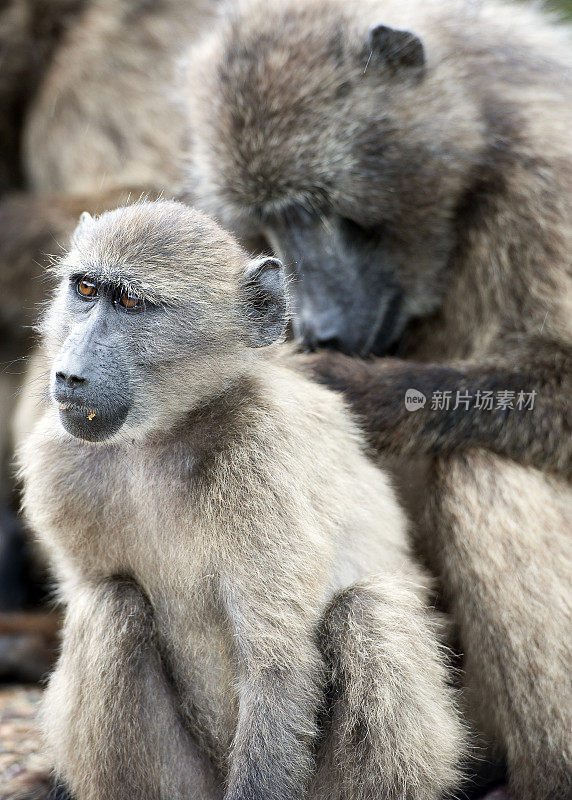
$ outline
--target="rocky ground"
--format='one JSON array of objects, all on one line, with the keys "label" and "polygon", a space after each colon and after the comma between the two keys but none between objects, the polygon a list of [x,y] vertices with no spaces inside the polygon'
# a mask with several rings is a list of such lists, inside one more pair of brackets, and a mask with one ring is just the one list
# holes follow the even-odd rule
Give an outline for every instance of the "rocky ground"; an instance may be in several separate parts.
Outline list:
[{"label": "rocky ground", "polygon": [[48,768],[47,760],[40,754],[38,725],[36,717],[37,707],[42,692],[38,687],[28,686],[0,686],[0,800],[8,800],[17,796],[24,787],[29,785],[37,777],[37,782],[41,784]]}]

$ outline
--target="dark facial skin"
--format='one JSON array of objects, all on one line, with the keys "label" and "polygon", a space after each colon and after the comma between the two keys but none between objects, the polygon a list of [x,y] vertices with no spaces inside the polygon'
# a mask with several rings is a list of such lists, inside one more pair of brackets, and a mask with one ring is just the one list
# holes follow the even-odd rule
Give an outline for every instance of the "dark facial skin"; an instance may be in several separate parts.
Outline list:
[{"label": "dark facial skin", "polygon": [[385,354],[399,338],[407,321],[407,310],[404,304],[404,293],[397,280],[394,269],[384,269],[386,241],[381,227],[363,228],[348,218],[333,214],[326,217],[300,210],[270,218],[266,233],[274,248],[288,268],[292,280],[290,286],[294,312],[293,325],[295,335],[309,351],[322,347],[333,348],[349,354]]},{"label": "dark facial skin", "polygon": [[71,435],[90,441],[100,441],[108,438],[119,430],[125,421],[132,404],[132,389],[129,371],[122,357],[133,316],[145,312],[145,303],[120,287],[104,284],[88,276],[75,276],[70,280],[69,295],[70,331],[54,363],[51,378],[51,394],[59,406],[62,425]]},{"label": "dark facial skin", "polygon": [[[411,280],[406,264],[431,258],[429,237],[426,251],[413,240],[414,253],[409,253],[410,242],[393,245],[390,225],[364,228],[332,211],[326,216],[291,210],[267,218],[265,235],[290,271],[293,302],[293,332],[305,350],[318,351],[301,361],[303,369],[329,387],[344,393],[361,420],[373,446],[382,452],[436,455],[481,446],[522,463],[570,474],[571,464],[569,398],[570,355],[565,352],[557,356],[537,343],[533,348],[535,366],[523,367],[529,356],[518,350],[511,354],[508,347],[496,363],[441,366],[386,359],[361,361],[350,356],[394,356],[409,323],[418,316],[420,294],[428,298],[439,284],[436,272],[433,286]],[[520,391],[535,397],[535,407],[524,414],[513,402],[511,407],[492,410],[472,408],[469,414],[462,405],[455,410],[430,407],[433,392],[467,392],[473,397],[500,390],[512,391],[515,399]],[[429,399],[422,411],[411,415],[404,405],[405,392],[414,386]]]},{"label": "dark facial skin", "polygon": [[245,253],[210,221],[179,203],[150,203],[113,211],[95,220],[88,216],[79,223],[69,255],[61,263],[62,284],[42,323],[46,347],[51,359],[50,397],[58,407],[61,424],[69,434],[92,443],[107,440],[120,433],[125,438],[145,438],[181,421],[186,414],[228,385],[230,362],[239,376],[247,348],[267,347],[283,335],[287,310],[283,269],[278,259],[265,257],[248,261]]}]

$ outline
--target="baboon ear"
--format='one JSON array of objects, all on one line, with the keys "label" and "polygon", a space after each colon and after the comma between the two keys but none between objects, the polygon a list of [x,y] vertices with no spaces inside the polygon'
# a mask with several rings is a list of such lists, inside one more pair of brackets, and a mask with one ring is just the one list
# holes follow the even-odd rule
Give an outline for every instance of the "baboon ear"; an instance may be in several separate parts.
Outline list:
[{"label": "baboon ear", "polygon": [[80,235],[86,231],[93,222],[93,218],[89,212],[85,211],[80,214],[78,222],[76,227],[71,237],[71,242],[73,246],[79,239]]},{"label": "baboon ear", "polygon": [[247,342],[250,347],[262,347],[274,343],[284,335],[288,318],[288,308],[285,276],[282,263],[274,258],[264,257],[249,262],[241,281],[241,301],[244,315],[247,321]]},{"label": "baboon ear", "polygon": [[371,28],[369,32],[369,50],[370,58],[376,56],[386,62],[396,66],[422,68],[425,63],[425,56],[423,44],[419,37],[408,31],[399,30],[380,24]]}]

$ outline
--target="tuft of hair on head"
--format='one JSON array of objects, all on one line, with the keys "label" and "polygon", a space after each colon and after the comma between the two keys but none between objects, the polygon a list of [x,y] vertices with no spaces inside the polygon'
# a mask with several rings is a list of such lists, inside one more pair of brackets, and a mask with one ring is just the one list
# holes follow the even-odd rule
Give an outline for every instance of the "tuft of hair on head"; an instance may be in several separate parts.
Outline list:
[{"label": "tuft of hair on head", "polygon": [[69,252],[58,264],[56,272],[63,277],[82,272],[92,275],[102,281],[124,286],[152,303],[176,305],[202,297],[206,300],[223,290],[231,292],[247,256],[232,236],[221,228],[216,222],[197,210],[180,202],[163,200],[154,202],[142,201],[106,212],[99,216],[81,219],[73,235]]}]

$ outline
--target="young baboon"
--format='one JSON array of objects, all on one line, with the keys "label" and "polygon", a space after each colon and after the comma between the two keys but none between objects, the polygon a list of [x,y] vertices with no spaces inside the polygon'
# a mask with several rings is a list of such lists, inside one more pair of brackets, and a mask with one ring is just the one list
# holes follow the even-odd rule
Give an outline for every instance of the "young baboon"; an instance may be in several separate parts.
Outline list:
[{"label": "young baboon", "polygon": [[[457,622],[470,713],[493,747],[507,758],[513,789],[520,800],[562,800],[572,792],[571,580],[572,322],[572,51],[569,34],[529,8],[490,3],[323,0],[253,0],[191,56],[191,105],[194,123],[191,184],[202,205],[231,228],[265,235],[294,276],[294,330],[310,349],[322,346],[358,355],[394,353],[402,359],[362,362],[334,352],[312,356],[306,363],[335,388],[346,390],[377,448],[400,456],[425,455],[433,460],[429,524],[420,531],[419,546],[441,579],[445,599]],[[424,410],[407,411],[403,395],[411,387],[427,396]]]},{"label": "young baboon", "polygon": [[280,262],[267,257],[251,261],[231,237],[205,216],[177,202],[141,203],[81,221],[68,254],[59,265],[60,286],[42,322],[44,352],[51,365],[50,402],[21,452],[27,514],[54,566],[67,609],[62,655],[48,688],[44,706],[45,729],[56,772],[76,800],[168,800],[223,797],[229,800],[436,798],[455,787],[463,739],[437,638],[436,623],[426,605],[427,579],[409,554],[403,516],[385,476],[365,456],[361,437],[338,396],[284,367],[268,346],[281,339],[287,322],[285,282]]}]

